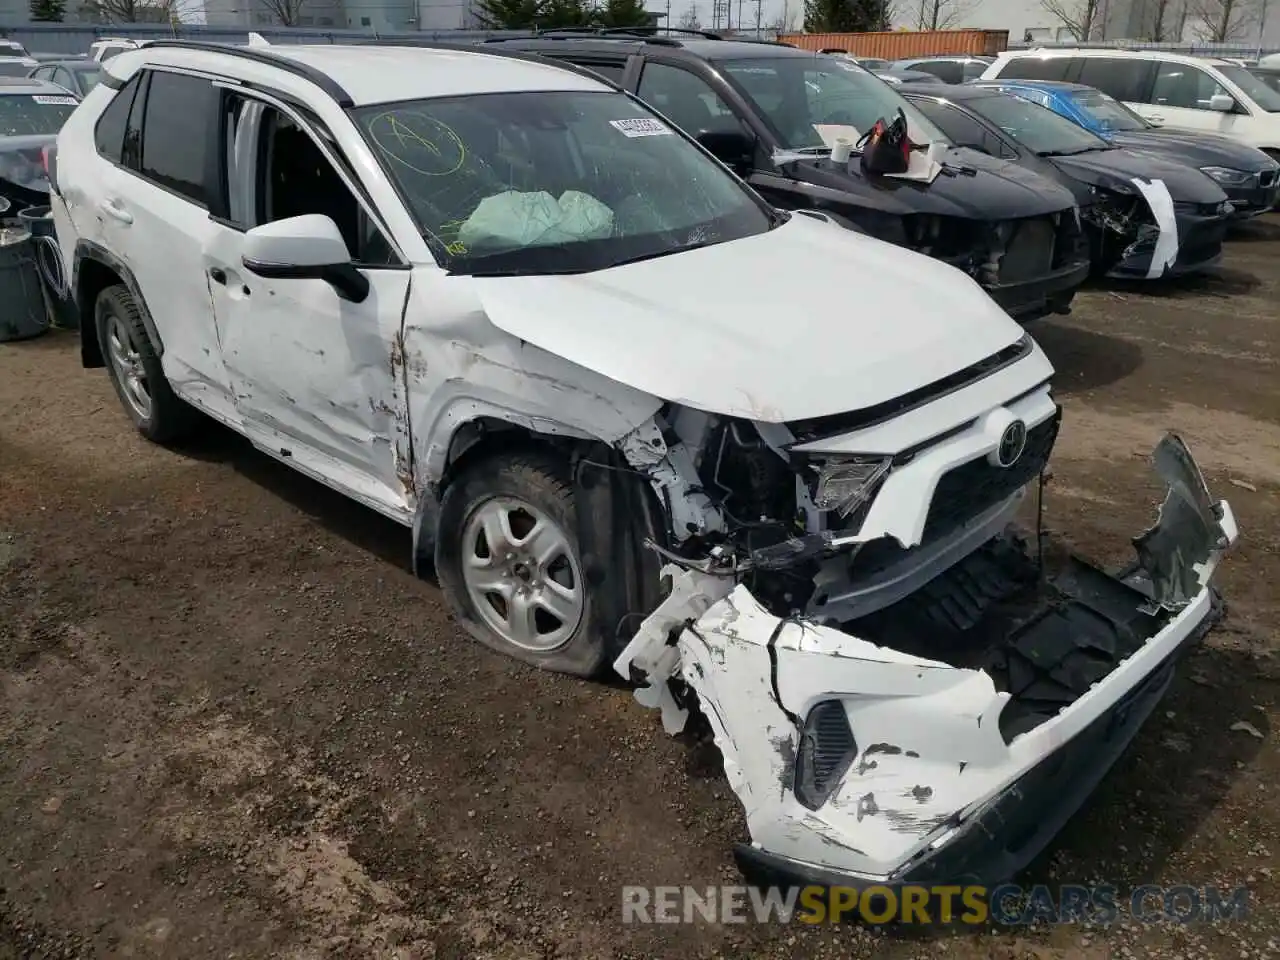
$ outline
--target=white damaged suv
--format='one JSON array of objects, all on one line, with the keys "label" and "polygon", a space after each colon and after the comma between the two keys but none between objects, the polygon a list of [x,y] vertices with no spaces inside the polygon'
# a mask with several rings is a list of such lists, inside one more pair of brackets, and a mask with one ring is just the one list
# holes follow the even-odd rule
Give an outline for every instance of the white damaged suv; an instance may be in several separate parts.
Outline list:
[{"label": "white damaged suv", "polygon": [[1214,499],[1178,438],[1161,441],[1155,464],[1170,489],[1156,525],[1138,540],[1134,568],[1113,577],[1010,524],[1049,457],[1060,421],[1045,354],[968,276],[933,259],[845,230],[815,213],[781,214],[651,109],[592,74],[517,54],[423,46],[228,47],[167,40],[110,59],[106,77],[63,127],[50,167],[58,232],[80,309],[85,366],[105,366],[136,428],[154,441],[174,440],[206,414],[247,436],[259,449],[413,529],[415,569],[435,572],[459,622],[482,643],[541,667],[587,676],[612,663],[676,732],[695,708],[710,724],[752,833],[739,858],[748,874],[835,884],[1008,877],[1044,846],[1124,748],[1167,685],[1176,655],[1218,616],[1212,573],[1237,531],[1229,505]]}]

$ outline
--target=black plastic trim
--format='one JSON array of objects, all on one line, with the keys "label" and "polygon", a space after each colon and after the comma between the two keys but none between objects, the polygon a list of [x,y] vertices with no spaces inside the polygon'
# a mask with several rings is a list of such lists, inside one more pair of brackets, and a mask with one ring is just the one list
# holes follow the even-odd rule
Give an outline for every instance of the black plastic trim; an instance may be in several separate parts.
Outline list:
[{"label": "black plastic trim", "polygon": [[148,43],[146,49],[188,49],[228,55],[274,67],[293,74],[318,86],[341,107],[348,108],[356,105],[351,95],[329,75],[306,64],[261,48],[240,47],[204,41],[173,39],[161,39]]},{"label": "black plastic trim", "polygon": [[81,264],[86,260],[95,261],[112,270],[127,287],[137,306],[145,329],[157,358],[163,358],[164,345],[135,276],[127,265],[104,247],[89,240],[79,239],[76,244],[72,267],[71,288],[81,319],[82,357],[86,356],[83,344],[84,337],[97,337],[96,319],[93,314],[93,304],[81,304],[79,286]]}]

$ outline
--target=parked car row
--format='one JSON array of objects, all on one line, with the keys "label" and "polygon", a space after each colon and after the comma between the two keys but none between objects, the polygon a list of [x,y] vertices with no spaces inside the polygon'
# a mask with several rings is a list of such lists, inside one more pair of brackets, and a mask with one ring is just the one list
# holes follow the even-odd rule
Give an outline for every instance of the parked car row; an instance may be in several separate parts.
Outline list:
[{"label": "parked car row", "polygon": [[[1064,307],[1089,266],[1088,226],[1071,177],[954,146],[922,111],[855,64],[779,46],[686,38],[611,40],[597,37],[449,47],[395,45],[240,47],[167,40],[116,56],[64,125],[48,167],[57,232],[80,313],[84,365],[105,368],[130,420],[146,438],[168,443],[214,418],[272,456],[412,529],[414,570],[433,571],[459,624],[482,644],[545,669],[590,676],[611,664],[676,733],[696,705],[711,724],[752,833],[738,860],[752,879],[863,885],[1003,879],[1038,854],[1119,755],[1166,689],[1177,654],[1218,619],[1212,574],[1238,533],[1229,504],[1213,498],[1182,441],[1166,437],[1154,458],[1169,495],[1132,568],[1114,576],[1009,527],[1050,458],[1060,419],[1048,357],[1011,316]],[[928,176],[876,177],[831,160],[832,147],[900,110],[927,151]]]}]

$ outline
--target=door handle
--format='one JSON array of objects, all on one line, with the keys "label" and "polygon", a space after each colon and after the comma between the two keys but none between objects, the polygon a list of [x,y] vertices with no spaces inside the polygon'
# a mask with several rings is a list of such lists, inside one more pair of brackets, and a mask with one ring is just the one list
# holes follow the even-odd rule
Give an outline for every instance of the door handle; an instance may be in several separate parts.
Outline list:
[{"label": "door handle", "polygon": [[225,286],[227,282],[227,276],[225,270],[217,267],[213,267],[208,271],[210,279],[214,282]]},{"label": "door handle", "polygon": [[107,199],[102,201],[99,205],[100,210],[104,213],[122,223],[127,225],[132,223],[134,219],[133,215],[118,205],[117,201],[111,199]]}]

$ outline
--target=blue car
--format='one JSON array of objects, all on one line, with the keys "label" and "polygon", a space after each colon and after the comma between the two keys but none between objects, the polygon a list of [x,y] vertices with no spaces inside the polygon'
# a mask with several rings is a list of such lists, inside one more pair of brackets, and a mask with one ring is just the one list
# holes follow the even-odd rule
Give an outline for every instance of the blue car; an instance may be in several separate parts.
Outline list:
[{"label": "blue car", "polygon": [[1263,152],[1233,139],[1209,133],[1172,130],[1153,125],[1123,104],[1097,89],[1079,84],[1051,81],[1023,80],[981,80],[969,84],[997,90],[1039,104],[1120,147],[1140,151],[1196,168],[1217,182],[1231,201],[1236,219],[1250,218],[1266,212],[1276,205],[1280,191],[1280,166]]}]

